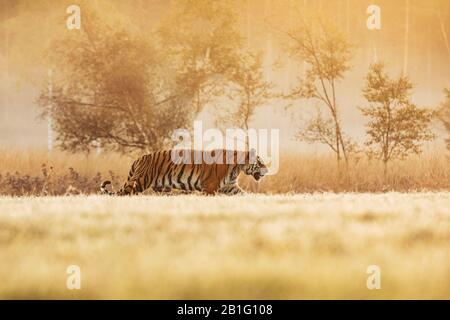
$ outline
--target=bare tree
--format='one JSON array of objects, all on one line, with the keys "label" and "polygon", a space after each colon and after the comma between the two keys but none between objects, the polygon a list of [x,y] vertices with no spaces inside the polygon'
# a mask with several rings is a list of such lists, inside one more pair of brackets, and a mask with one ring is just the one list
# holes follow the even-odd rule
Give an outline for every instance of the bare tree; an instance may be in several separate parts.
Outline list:
[{"label": "bare tree", "polygon": [[248,52],[241,54],[238,65],[231,73],[229,80],[230,80],[228,95],[231,101],[237,101],[237,106],[233,108],[228,108],[223,111],[224,113],[220,118],[221,122],[226,125],[230,125],[247,130],[257,108],[262,106],[274,96],[272,92],[273,84],[265,79],[263,72],[262,59],[261,54],[255,54]]},{"label": "bare tree", "polygon": [[175,0],[172,4],[172,10],[169,15],[162,23],[158,31],[162,44],[168,51],[172,58],[172,63],[178,67],[178,81],[188,87],[194,97],[191,104],[197,114],[201,112],[205,106],[216,98],[224,94],[224,89],[228,83],[229,72],[233,71],[239,62],[239,52],[243,44],[243,40],[236,26],[237,20],[237,15],[233,6],[233,1],[227,0],[220,1],[202,0]]},{"label": "bare tree", "polygon": [[296,88],[291,93],[287,98],[296,99],[300,98],[309,99],[316,99],[320,101],[327,111],[327,117],[321,113],[321,118],[312,119],[311,125],[307,127],[304,134],[300,133],[298,137],[306,137],[309,142],[326,143],[335,153],[339,165],[342,155],[347,163],[347,154],[346,145],[340,122],[340,115],[337,100],[336,84],[350,67],[349,62],[351,58],[351,46],[344,34],[334,25],[321,17],[308,19],[308,24],[304,19],[300,19],[299,25],[286,33],[290,40],[290,55],[307,65],[308,69]]},{"label": "bare tree", "polygon": [[373,154],[381,159],[384,165],[384,177],[386,178],[389,161],[396,158],[403,159],[410,154],[419,154],[421,151],[422,142],[431,140],[435,137],[429,129],[429,125],[432,119],[432,112],[428,110],[419,108],[410,101],[410,92],[412,85],[407,76],[403,75],[396,79],[391,79],[384,70],[384,66],[381,62],[371,65],[363,90],[363,94],[370,105],[360,108],[363,115],[369,119],[365,129],[368,136],[366,144],[369,148],[369,154]]},{"label": "bare tree", "polygon": [[333,152],[338,153],[336,140],[336,135],[334,129],[334,124],[332,120],[328,117],[324,117],[323,113],[320,108],[316,107],[316,114],[312,117],[305,123],[303,128],[296,134],[296,138],[303,141],[310,143],[314,143],[318,142],[326,145],[331,148]]},{"label": "bare tree", "polygon": [[83,26],[85,32],[53,44],[51,51],[53,57],[55,73],[52,98],[48,96],[47,89],[43,90],[38,100],[44,117],[51,110],[54,129],[57,134],[56,139],[62,149],[73,151],[89,151],[95,145],[124,152],[134,149],[150,151],[162,147],[167,141],[174,129],[188,126],[195,114],[189,106],[190,97],[185,87],[180,85],[173,76],[176,72],[166,54],[159,49],[156,42],[126,31],[113,31],[93,16],[85,15]]},{"label": "bare tree", "polygon": [[[251,121],[254,116],[257,109],[262,106],[276,95],[272,92],[273,87],[272,83],[266,80],[263,70],[262,58],[261,54],[254,54],[250,52],[245,52],[240,55],[238,64],[233,69],[229,78],[230,84],[227,93],[230,100],[238,103],[234,107],[220,108],[221,113],[216,121],[221,123],[218,127],[231,126],[244,129],[246,134],[245,145],[248,150],[251,148],[248,133],[249,126]],[[253,191],[258,192],[259,188],[259,184],[255,182],[253,187]]]}]

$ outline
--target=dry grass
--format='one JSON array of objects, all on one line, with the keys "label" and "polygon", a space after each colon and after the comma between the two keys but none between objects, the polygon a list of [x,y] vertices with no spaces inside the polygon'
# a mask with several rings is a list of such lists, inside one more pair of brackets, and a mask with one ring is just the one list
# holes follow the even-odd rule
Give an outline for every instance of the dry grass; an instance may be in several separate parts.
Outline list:
[{"label": "dry grass", "polygon": [[[101,181],[107,179],[112,180],[117,186],[126,176],[132,161],[132,157],[129,158],[115,154],[110,154],[97,156],[92,154],[88,156],[84,155],[55,152],[49,153],[40,150],[12,151],[4,150],[0,159],[0,194],[17,196],[28,195],[44,195],[87,194],[98,193]],[[116,176],[115,172],[119,172],[119,176]]]},{"label": "dry grass", "polygon": [[344,164],[339,175],[334,157],[328,156],[302,156],[282,155],[279,173],[264,180],[261,184],[261,189],[265,192],[276,193],[333,192],[377,192],[396,191],[405,192],[430,190],[450,190],[450,158],[447,154],[446,153],[425,154],[421,156],[413,156],[403,161],[393,161],[389,167],[388,176],[386,182],[383,176],[383,168],[382,163],[376,160],[370,161],[364,158],[357,161],[350,162],[347,171]]},{"label": "dry grass", "polygon": [[[450,299],[450,200],[450,192],[439,193],[333,194],[224,197],[181,196],[169,197],[146,196],[121,198],[93,196],[21,198],[0,197],[0,298],[237,298],[257,299],[276,298],[389,298]],[[81,266],[82,290],[66,290],[66,267],[73,264]],[[381,290],[367,290],[366,285],[366,267],[374,264],[381,267]]]},{"label": "dry grass", "polygon": [[[330,156],[297,155],[281,154],[281,162],[278,174],[264,178],[257,188],[255,182],[247,177],[242,177],[241,183],[246,190],[267,193],[355,192],[375,192],[398,191],[404,192],[417,191],[435,191],[450,190],[450,158],[442,153],[426,154],[419,157],[412,157],[404,161],[398,161],[391,164],[387,182],[383,179],[381,162],[362,159],[357,162],[351,162],[347,170],[343,169],[339,177],[334,158]],[[9,195],[63,195],[69,193],[82,193],[89,194],[98,192],[99,181],[106,178],[112,179],[116,187],[120,186],[127,174],[131,164],[136,156],[122,156],[115,154],[92,155],[86,156],[55,152],[49,154],[44,151],[12,151],[4,150],[0,159],[0,194]]]},{"label": "dry grass", "polygon": [[46,150],[38,149],[34,150],[6,149],[0,149],[1,154],[0,161],[0,174],[19,172],[24,175],[26,174],[31,175],[39,174],[43,163],[49,167],[53,167],[53,171],[55,175],[61,175],[66,174],[69,167],[73,168],[82,175],[87,176],[93,176],[98,173],[106,175],[110,170],[120,172],[124,171],[123,177],[126,176],[130,166],[133,160],[133,156],[123,156],[114,153],[102,154],[98,155],[94,154],[85,155],[81,154],[74,154],[58,151],[54,151],[49,154]]}]

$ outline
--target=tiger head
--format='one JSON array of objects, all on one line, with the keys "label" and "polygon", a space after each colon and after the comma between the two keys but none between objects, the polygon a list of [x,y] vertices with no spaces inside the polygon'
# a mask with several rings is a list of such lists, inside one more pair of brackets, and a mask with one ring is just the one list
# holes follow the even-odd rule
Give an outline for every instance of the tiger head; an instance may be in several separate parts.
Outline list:
[{"label": "tiger head", "polygon": [[245,165],[244,170],[245,174],[250,175],[252,175],[256,181],[259,181],[262,177],[268,173],[268,169],[259,156],[256,156],[256,159],[253,161],[249,161],[249,163]]}]

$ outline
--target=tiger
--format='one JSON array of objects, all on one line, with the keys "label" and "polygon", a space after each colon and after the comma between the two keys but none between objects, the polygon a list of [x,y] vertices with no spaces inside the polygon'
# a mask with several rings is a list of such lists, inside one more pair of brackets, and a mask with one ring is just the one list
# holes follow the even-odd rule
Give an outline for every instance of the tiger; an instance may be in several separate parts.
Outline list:
[{"label": "tiger", "polygon": [[115,193],[107,190],[107,186],[112,182],[107,180],[102,182],[100,188],[101,194],[117,195],[118,196],[139,194],[150,188],[157,193],[170,192],[174,189],[187,193],[198,191],[208,195],[219,194],[234,195],[247,193],[238,185],[238,176],[243,172],[258,181],[268,173],[268,168],[254,150],[249,151],[221,150],[206,151],[188,150],[177,150],[173,149],[158,151],[144,155],[133,162],[126,181],[120,190]]}]

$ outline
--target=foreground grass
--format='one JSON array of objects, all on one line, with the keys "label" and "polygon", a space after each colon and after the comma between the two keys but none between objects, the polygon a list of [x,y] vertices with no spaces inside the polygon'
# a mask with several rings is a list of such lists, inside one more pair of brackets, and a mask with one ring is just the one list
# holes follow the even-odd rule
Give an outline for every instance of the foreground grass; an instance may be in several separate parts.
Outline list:
[{"label": "foreground grass", "polygon": [[[336,194],[223,197],[182,196],[167,197],[145,196],[122,198],[90,196],[27,198],[0,197],[0,298],[180,298],[288,299],[317,298],[441,298],[450,299],[450,192],[438,193]],[[81,269],[81,290],[66,290],[67,270],[68,265],[78,265]],[[368,290],[366,269],[370,264],[381,267],[381,290]]]}]

